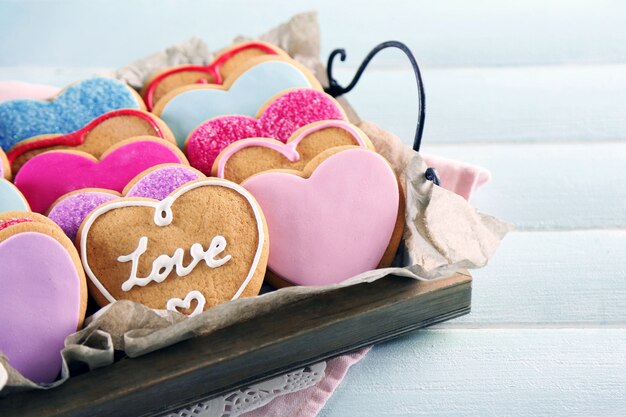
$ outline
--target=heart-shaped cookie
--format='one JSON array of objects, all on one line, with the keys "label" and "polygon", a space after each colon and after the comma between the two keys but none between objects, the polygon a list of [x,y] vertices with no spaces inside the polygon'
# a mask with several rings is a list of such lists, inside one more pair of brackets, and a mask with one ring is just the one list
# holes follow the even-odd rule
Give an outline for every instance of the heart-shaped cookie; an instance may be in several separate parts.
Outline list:
[{"label": "heart-shaped cookie", "polygon": [[9,364],[26,377],[37,383],[51,383],[61,371],[61,357],[60,352],[64,345],[64,339],[82,326],[87,304],[87,291],[85,278],[76,249],[55,224],[43,216],[32,213],[10,212],[0,214],[0,318],[0,351],[7,356]]},{"label": "heart-shaped cookie", "polygon": [[295,131],[305,125],[322,120],[346,120],[347,118],[341,106],[330,96],[322,92],[312,89],[295,89],[280,93],[266,102],[258,112],[256,118],[245,116],[222,116],[204,122],[191,133],[185,144],[185,152],[192,165],[206,174],[210,172],[217,155],[227,146],[236,141],[247,138],[271,138],[286,142]]},{"label": "heart-shaped cookie", "polygon": [[383,157],[371,150],[354,147],[329,149],[311,161],[299,175],[297,171],[274,170],[259,173],[245,180],[242,184],[257,200],[265,213],[272,242],[268,267],[274,278],[273,284],[284,282],[300,285],[320,285],[337,283],[366,271],[390,264],[399,244],[404,222],[402,195],[393,169]]},{"label": "heart-shaped cookie", "polygon": [[176,89],[187,85],[200,83],[207,84],[222,84],[224,79],[247,61],[258,56],[269,55],[279,55],[287,57],[286,53],[279,48],[268,43],[256,41],[247,41],[222,50],[209,65],[184,65],[168,68],[152,75],[145,83],[141,90],[141,94],[149,111],[153,109],[155,104],[166,94]]},{"label": "heart-shaped cookie", "polygon": [[138,94],[131,88],[123,82],[110,78],[91,78],[69,86],[53,99],[47,101],[22,99],[7,101],[0,104],[0,147],[6,151],[17,143],[28,138],[45,134],[67,134],[79,129],[98,116],[114,110],[124,108],[143,109],[143,102]]},{"label": "heart-shaped cookie", "polygon": [[96,118],[80,129],[66,135],[41,135],[21,141],[12,147],[7,153],[14,175],[31,158],[41,153],[52,150],[73,150],[85,152],[99,159],[105,151],[115,144],[127,139],[140,136],[152,136],[176,143],[173,135],[165,123],[150,113],[141,110],[129,109],[122,109],[106,113]]},{"label": "heart-shaped cookie", "polygon": [[310,71],[295,61],[280,56],[265,56],[252,59],[226,79],[222,85],[205,85],[197,84],[177,89],[164,96],[156,105],[153,112],[167,123],[174,134],[180,147],[182,147],[190,132],[203,122],[219,116],[235,114],[239,115],[254,116],[266,101],[282,91],[293,88],[313,88],[321,91],[322,87]]},{"label": "heart-shaped cookie", "polygon": [[208,178],[186,183],[161,201],[142,198],[123,198],[103,204],[90,213],[82,224],[78,234],[78,244],[92,294],[100,306],[119,299],[130,299],[156,309],[173,308],[186,314],[193,314],[198,308],[183,308],[191,298],[202,301],[196,292],[204,297],[204,309],[243,296],[257,295],[264,277],[269,247],[268,235],[263,213],[250,193],[237,184],[222,179]]},{"label": "heart-shaped cookie", "polygon": [[87,188],[103,188],[121,192],[124,188],[136,175],[153,166],[165,163],[187,163],[186,158],[176,146],[166,141],[148,137],[139,137],[119,142],[104,153],[99,160],[84,152],[72,151],[52,151],[40,154],[29,160],[16,175],[15,184],[24,195],[34,211],[44,213],[59,197],[72,191]]},{"label": "heart-shaped cookie", "polygon": [[83,189],[66,194],[53,203],[48,213],[48,217],[61,227],[67,236],[74,241],[78,230],[82,222],[92,210],[105,203],[123,197],[142,197],[162,200],[177,188],[187,183],[205,177],[202,173],[186,165],[174,164],[163,164],[151,168],[141,173],[127,184],[122,194],[110,190],[100,189]]},{"label": "heart-shaped cookie", "polygon": [[357,146],[373,150],[374,148],[368,137],[357,127],[347,122],[331,120],[326,120],[307,125],[299,129],[289,138],[285,144],[277,140],[258,138],[243,139],[230,145],[220,153],[213,166],[212,175],[239,183],[255,174],[272,169],[288,169],[301,171],[310,162],[321,153],[332,148],[348,146]]}]

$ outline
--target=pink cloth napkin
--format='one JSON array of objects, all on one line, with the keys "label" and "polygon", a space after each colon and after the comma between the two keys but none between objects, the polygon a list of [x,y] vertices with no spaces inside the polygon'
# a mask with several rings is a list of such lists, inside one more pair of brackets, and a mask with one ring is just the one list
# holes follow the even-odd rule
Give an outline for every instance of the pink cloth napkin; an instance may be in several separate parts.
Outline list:
[{"label": "pink cloth napkin", "polygon": [[436,169],[439,175],[441,186],[469,200],[473,191],[487,182],[491,179],[491,174],[487,169],[477,166],[432,155],[428,155],[422,154],[422,156],[428,166]]},{"label": "pink cloth napkin", "polygon": [[348,354],[342,355],[327,361],[327,365],[324,379],[312,387],[290,394],[285,395],[278,397],[268,404],[262,407],[247,413],[240,415],[243,417],[285,417],[289,416],[308,417],[313,417],[317,415],[343,379],[351,366],[361,360],[372,347],[367,347]]},{"label": "pink cloth napkin", "polygon": [[[268,404],[260,408],[242,415],[242,417],[284,417],[288,416],[309,417],[314,417],[318,414],[340,384],[351,366],[360,361],[372,347],[368,347],[328,360],[325,372],[325,377],[316,385],[298,392],[278,397]],[[441,186],[458,194],[468,200],[476,189],[490,180],[491,176],[490,172],[484,168],[452,160],[431,155],[422,155],[427,165],[436,169],[439,175]]]},{"label": "pink cloth napkin", "polygon": [[0,102],[16,99],[38,99],[40,100],[47,99],[56,95],[60,90],[60,88],[52,86],[40,84],[35,84],[18,81],[0,81]]}]

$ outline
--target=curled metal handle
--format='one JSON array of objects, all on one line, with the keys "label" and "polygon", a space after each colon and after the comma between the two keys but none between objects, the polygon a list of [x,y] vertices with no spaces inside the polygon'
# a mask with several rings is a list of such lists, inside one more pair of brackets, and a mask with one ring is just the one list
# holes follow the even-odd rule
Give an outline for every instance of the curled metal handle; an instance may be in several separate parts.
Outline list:
[{"label": "curled metal handle", "polygon": [[[396,48],[401,50],[407,57],[411,63],[416,80],[419,98],[418,105],[417,124],[413,144],[413,148],[417,153],[420,150],[424,127],[426,111],[426,103],[425,92],[420,70],[417,61],[408,46],[401,42],[397,41],[388,41],[380,44],[373,48],[367,55],[357,70],[351,82],[345,87],[341,86],[333,76],[334,62],[337,55],[342,62],[346,60],[347,54],[345,49],[335,49],[330,54],[327,63],[327,74],[329,85],[324,91],[335,98],[351,91],[355,87],[372,59],[381,51],[388,48]],[[434,184],[439,185],[440,181],[436,170],[432,168],[427,168],[425,175],[426,179],[433,182]]]}]

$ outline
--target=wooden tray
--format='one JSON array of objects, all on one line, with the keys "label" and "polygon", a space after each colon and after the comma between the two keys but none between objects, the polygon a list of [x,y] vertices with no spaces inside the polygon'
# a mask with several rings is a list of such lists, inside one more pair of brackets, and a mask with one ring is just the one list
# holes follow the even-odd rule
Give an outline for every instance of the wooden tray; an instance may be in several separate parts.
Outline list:
[{"label": "wooden tray", "polygon": [[431,282],[421,282],[397,276],[388,276],[370,284],[361,284],[336,290],[321,297],[311,297],[283,307],[269,314],[258,316],[242,324],[224,329],[210,336],[191,339],[138,358],[122,360],[112,365],[71,378],[60,387],[46,391],[32,391],[14,395],[0,401],[0,416],[90,416],[157,416],[249,385],[364,346],[393,338],[405,333],[466,314],[470,311],[472,278],[466,271],[447,278]]}]

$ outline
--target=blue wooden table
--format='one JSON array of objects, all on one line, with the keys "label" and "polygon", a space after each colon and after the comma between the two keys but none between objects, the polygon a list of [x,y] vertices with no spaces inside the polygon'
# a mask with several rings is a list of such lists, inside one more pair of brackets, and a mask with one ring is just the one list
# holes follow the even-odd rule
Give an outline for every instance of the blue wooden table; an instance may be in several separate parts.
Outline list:
[{"label": "blue wooden table", "polygon": [[[474,273],[473,311],[469,316],[380,345],[354,367],[320,415],[324,417],[381,416],[524,416],[626,416],[626,3],[615,1],[544,1],[504,2],[495,0],[430,2],[390,0],[376,3],[325,0],[316,2],[170,1],[75,0],[21,1],[0,0],[0,77],[61,85],[100,70],[117,67],[193,34],[205,38],[214,49],[224,45],[237,33],[255,35],[301,11],[313,8],[320,10],[324,57],[334,47],[346,47],[350,57],[338,74],[347,80],[364,54],[378,42],[394,38],[409,43],[423,67],[428,103],[424,151],[485,166],[493,172],[493,181],[475,194],[474,206],[516,224],[489,266]],[[362,117],[378,122],[410,143],[415,115],[415,92],[411,74],[400,53],[387,52],[381,55],[349,98]]]}]

